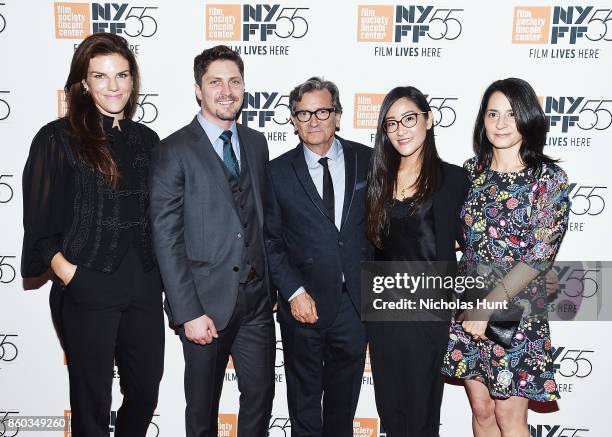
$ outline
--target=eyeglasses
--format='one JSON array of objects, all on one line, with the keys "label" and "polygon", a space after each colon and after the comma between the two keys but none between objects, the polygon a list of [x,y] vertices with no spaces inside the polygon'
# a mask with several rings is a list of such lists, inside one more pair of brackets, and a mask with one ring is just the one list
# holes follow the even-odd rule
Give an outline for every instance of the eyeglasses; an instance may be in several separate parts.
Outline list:
[{"label": "eyeglasses", "polygon": [[417,113],[412,113],[408,114],[401,118],[400,122],[395,120],[390,120],[384,121],[383,126],[382,124],[383,130],[387,133],[392,133],[398,130],[399,124],[400,123],[405,127],[408,128],[414,127],[417,123],[418,119],[418,115],[428,114],[426,112],[421,112]]},{"label": "eyeglasses", "polygon": [[331,113],[337,112],[335,108],[321,108],[314,111],[303,110],[295,111],[292,116],[296,117],[300,122],[307,122],[311,120],[312,115],[315,115],[318,120],[324,121],[330,118]]}]

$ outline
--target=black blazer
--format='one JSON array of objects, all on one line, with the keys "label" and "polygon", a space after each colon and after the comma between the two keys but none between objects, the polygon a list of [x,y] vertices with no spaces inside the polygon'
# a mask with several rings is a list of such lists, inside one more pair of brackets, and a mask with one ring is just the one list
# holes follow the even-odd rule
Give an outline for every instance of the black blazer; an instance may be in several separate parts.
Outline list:
[{"label": "black blazer", "polygon": [[469,178],[468,173],[464,168],[444,162],[442,164],[442,179],[440,187],[433,195],[433,209],[435,229],[436,251],[436,259],[439,261],[450,261],[452,266],[456,266],[456,259],[455,242],[457,241],[463,250],[464,246],[464,242],[461,223],[459,217],[471,184]]},{"label": "black blazer", "polygon": [[372,248],[366,238],[365,218],[366,181],[372,149],[364,145],[338,138],[343,148],[345,167],[345,194],[340,232],[336,227],[334,221],[325,208],[309,173],[304,155],[303,144],[269,162],[264,212],[265,217],[264,228],[265,244],[269,261],[271,281],[279,290],[279,322],[299,324],[291,315],[288,299],[302,285],[316,302],[319,319],[317,323],[305,326],[317,328],[329,326],[336,317],[342,291],[342,274],[344,274],[347,290],[358,311],[361,304],[360,278],[361,272],[361,261],[371,256]]},{"label": "black blazer", "polygon": [[[237,266],[241,266],[242,254],[246,249],[243,236],[245,232],[223,169],[209,139],[195,117],[191,123],[164,139],[154,151],[152,159],[150,183],[151,197],[151,220],[153,241],[165,287],[167,312],[172,324],[178,325],[206,314],[214,321],[217,329],[223,329],[231,318],[237,298],[240,276]],[[265,166],[268,160],[267,141],[262,133],[238,124],[237,128],[241,146],[246,154],[259,224],[259,232],[263,232],[263,188],[265,184]],[[266,274],[264,286],[269,292],[268,279]]]},{"label": "black blazer", "polygon": [[[103,223],[119,223],[135,219],[126,215],[126,204],[104,180],[77,156],[73,138],[70,133],[67,120],[63,118],[49,123],[41,128],[33,140],[23,174],[23,217],[24,233],[21,263],[21,273],[23,277],[38,277],[49,269],[51,260],[56,253],[61,252],[67,260],[74,264],[99,271],[109,273],[117,269],[130,244],[135,241],[141,255],[145,271],[149,271],[156,266],[151,245],[147,188],[150,157],[154,147],[159,141],[157,134],[145,125],[125,119],[120,122],[126,140],[117,147],[129,147],[134,153],[134,162],[125,163],[125,170],[130,172],[140,190],[137,198],[133,197],[138,209],[138,226],[124,228]],[[110,144],[108,149],[113,150],[112,118],[103,115],[101,121]],[[138,239],[134,240],[133,232],[138,234]],[[123,189],[120,183],[118,190]]]}]

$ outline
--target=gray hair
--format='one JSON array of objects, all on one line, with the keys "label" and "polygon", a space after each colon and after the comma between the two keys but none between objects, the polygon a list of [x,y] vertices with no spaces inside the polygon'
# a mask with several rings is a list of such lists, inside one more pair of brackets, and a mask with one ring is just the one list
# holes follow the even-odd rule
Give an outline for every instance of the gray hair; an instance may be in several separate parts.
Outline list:
[{"label": "gray hair", "polygon": [[296,103],[301,101],[304,95],[309,92],[320,90],[327,90],[330,92],[332,100],[332,104],[337,113],[342,113],[342,106],[340,102],[338,87],[333,82],[317,77],[311,77],[306,81],[298,85],[290,92],[289,99],[289,105],[292,113],[294,112]]}]

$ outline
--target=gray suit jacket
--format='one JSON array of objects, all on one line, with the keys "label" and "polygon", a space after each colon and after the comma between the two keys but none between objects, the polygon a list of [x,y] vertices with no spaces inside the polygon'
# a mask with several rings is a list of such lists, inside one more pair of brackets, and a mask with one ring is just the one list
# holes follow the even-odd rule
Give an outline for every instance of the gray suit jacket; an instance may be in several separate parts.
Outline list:
[{"label": "gray suit jacket", "polygon": [[[194,118],[192,122],[164,139],[154,151],[150,171],[150,191],[151,221],[153,242],[164,284],[166,299],[165,305],[171,324],[179,325],[205,314],[213,320],[217,329],[223,329],[228,323],[234,308],[238,292],[240,273],[237,269],[241,264],[245,233],[226,177],[218,157],[198,120]],[[260,231],[263,232],[262,191],[265,185],[265,168],[269,155],[267,142],[263,134],[238,124],[237,129],[241,145],[248,161]],[[266,270],[264,287],[269,291],[269,283]]]}]

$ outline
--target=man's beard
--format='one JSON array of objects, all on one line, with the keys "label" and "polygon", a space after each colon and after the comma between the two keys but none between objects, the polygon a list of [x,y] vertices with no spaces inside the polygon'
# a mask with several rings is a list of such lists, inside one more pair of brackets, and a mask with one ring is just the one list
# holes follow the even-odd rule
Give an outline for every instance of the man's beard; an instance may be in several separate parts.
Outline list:
[{"label": "man's beard", "polygon": [[238,110],[234,111],[230,111],[228,107],[228,112],[223,113],[218,111],[215,112],[215,115],[220,119],[226,121],[231,121],[236,120],[239,111]]}]

